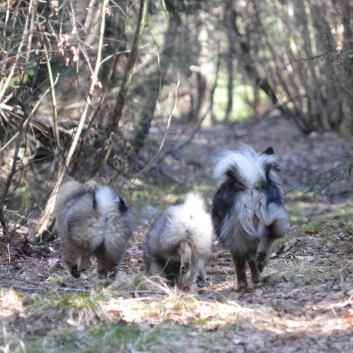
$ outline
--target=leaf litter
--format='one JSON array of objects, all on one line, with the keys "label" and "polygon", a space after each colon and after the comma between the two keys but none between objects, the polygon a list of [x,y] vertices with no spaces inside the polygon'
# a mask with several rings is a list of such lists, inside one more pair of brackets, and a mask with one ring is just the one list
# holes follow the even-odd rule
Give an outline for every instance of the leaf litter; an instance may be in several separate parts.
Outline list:
[{"label": "leaf litter", "polygon": [[[15,235],[10,244],[0,243],[0,313],[2,325],[0,336],[0,350],[5,352],[191,352],[353,352],[353,221],[326,220],[321,217],[337,211],[338,207],[333,199],[336,191],[332,187],[324,198],[316,203],[315,209],[311,204],[302,206],[306,213],[300,214],[301,224],[292,226],[287,237],[276,243],[269,266],[264,270],[262,287],[258,288],[250,286],[243,296],[235,291],[236,278],[230,254],[214,242],[212,256],[207,269],[207,285],[201,289],[193,287],[186,291],[170,288],[161,282],[154,282],[144,276],[142,245],[146,231],[156,217],[156,203],[147,206],[152,216],[139,223],[115,282],[109,285],[97,279],[95,264],[78,280],[71,278],[58,256],[59,242],[32,244],[21,234]],[[318,165],[334,163],[333,147],[325,148],[325,140],[315,142],[294,133],[284,122],[277,125],[282,134],[291,134],[294,143],[281,145],[279,158],[283,171],[285,189],[295,186],[319,170]],[[195,139],[204,147],[201,162],[210,168],[215,160],[208,160],[226,146],[236,147],[236,140],[266,148],[269,141],[276,146],[281,143],[271,129],[260,123],[251,133],[245,134],[230,129],[202,134]],[[316,154],[319,149],[327,158],[310,159],[308,165],[303,165],[302,154],[313,148],[314,143]],[[298,149],[294,154],[296,143],[310,147]],[[213,192],[205,191],[209,203]],[[194,171],[194,178],[198,177],[203,171]],[[209,141],[217,141],[215,146]]]}]

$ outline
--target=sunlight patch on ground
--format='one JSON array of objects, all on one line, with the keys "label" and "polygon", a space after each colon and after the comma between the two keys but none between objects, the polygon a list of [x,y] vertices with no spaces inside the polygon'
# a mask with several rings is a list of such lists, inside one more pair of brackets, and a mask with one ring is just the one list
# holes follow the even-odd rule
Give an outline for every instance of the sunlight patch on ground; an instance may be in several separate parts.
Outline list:
[{"label": "sunlight patch on ground", "polygon": [[0,287],[0,317],[3,319],[9,319],[15,316],[19,315],[23,315],[24,310],[23,306],[22,299],[18,292],[14,290],[10,289],[1,289]]}]

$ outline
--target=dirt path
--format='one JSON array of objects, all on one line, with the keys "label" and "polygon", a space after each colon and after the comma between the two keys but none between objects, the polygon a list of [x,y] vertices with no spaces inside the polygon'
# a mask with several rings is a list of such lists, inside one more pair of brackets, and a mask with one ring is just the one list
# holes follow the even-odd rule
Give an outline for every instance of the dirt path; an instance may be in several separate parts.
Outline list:
[{"label": "dirt path", "polygon": [[[143,191],[138,188],[131,193],[131,204],[136,204],[137,224],[134,241],[130,246],[116,281],[107,288],[97,279],[94,263],[81,280],[72,279],[59,261],[57,242],[43,245],[20,244],[27,253],[20,257],[15,251],[16,243],[0,247],[0,315],[3,329],[0,335],[0,348],[5,352],[242,352],[353,352],[353,222],[340,220],[318,221],[302,227],[293,226],[288,237],[274,247],[273,257],[263,276],[263,285],[259,288],[250,287],[242,297],[234,290],[236,284],[234,271],[229,254],[218,247],[215,241],[211,262],[207,269],[207,286],[202,289],[191,288],[187,293],[152,283],[143,276],[142,244],[145,234],[162,209],[176,197],[174,189]],[[193,144],[183,150],[180,161],[165,167],[167,171],[179,178],[188,188],[196,182],[209,201],[213,191],[213,180],[204,174],[210,175],[216,157],[223,148],[235,149],[238,142],[248,143],[261,150],[272,145],[278,154],[285,190],[292,188],[323,169],[328,169],[340,162],[341,150],[352,147],[348,141],[333,135],[302,137],[289,123],[270,119],[252,127],[243,125],[228,129],[207,131],[197,134]],[[299,223],[305,223],[311,218],[330,217],[347,203],[337,185],[332,185],[325,193],[313,209],[300,203],[300,213],[290,204],[290,213],[300,218]],[[190,172],[183,175],[175,169],[182,165]],[[17,242],[23,241],[23,237],[19,236]]]}]

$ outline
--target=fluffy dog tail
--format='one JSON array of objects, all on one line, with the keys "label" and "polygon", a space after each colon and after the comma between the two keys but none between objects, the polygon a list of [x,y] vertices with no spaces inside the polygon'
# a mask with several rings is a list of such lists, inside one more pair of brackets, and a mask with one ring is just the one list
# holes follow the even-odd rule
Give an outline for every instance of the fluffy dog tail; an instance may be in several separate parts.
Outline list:
[{"label": "fluffy dog tail", "polygon": [[128,241],[133,231],[133,217],[131,211],[124,201],[110,186],[101,184],[98,180],[94,179],[82,184],[72,179],[65,182],[59,190],[55,207],[58,233],[62,241],[61,243],[63,258],[73,276],[78,278],[81,272],[88,268],[90,256],[95,255],[98,265],[97,271],[100,276],[106,277],[109,272],[113,278],[122,258]]},{"label": "fluffy dog tail", "polygon": [[242,145],[240,149],[236,151],[225,151],[217,163],[214,170],[214,177],[220,179],[220,184],[230,179],[241,179],[249,186],[253,185],[261,178],[275,177],[276,181],[278,179],[273,172],[279,171],[277,160],[272,148],[267,149],[264,153],[258,153],[250,146],[246,145]]},{"label": "fluffy dog tail", "polygon": [[209,256],[212,243],[213,230],[213,226],[210,214],[207,211],[207,207],[205,202],[201,195],[197,192],[189,192],[186,196],[185,201],[179,205],[173,206],[171,209],[169,220],[166,225],[166,234],[171,234],[175,241],[179,241],[184,240],[190,242],[192,245],[196,254],[200,257],[206,260]]},{"label": "fluffy dog tail", "polygon": [[110,186],[101,184],[93,179],[84,184],[71,180],[64,183],[59,191],[55,207],[57,216],[59,217],[58,222],[63,234],[66,234],[78,243],[84,243],[88,246],[91,253],[93,253],[99,248],[104,247],[110,254],[116,252],[116,248],[121,246],[120,238],[127,238],[126,234],[130,233],[133,228],[133,217],[131,211],[124,201]]},{"label": "fluffy dog tail", "polygon": [[177,234],[182,237],[184,236],[185,238],[190,237],[195,233],[196,229],[199,230],[204,228],[208,222],[210,224],[210,216],[206,212],[206,205],[204,200],[201,195],[197,192],[189,192],[186,196],[185,201],[175,205],[171,209],[171,218],[167,225],[170,230],[169,234]]},{"label": "fluffy dog tail", "polygon": [[125,233],[130,233],[130,230],[133,229],[133,219],[130,211],[123,198],[116,194],[112,188],[106,185],[101,185],[92,193],[93,203],[93,213],[95,213],[94,221],[91,229],[87,229],[87,232],[92,232],[89,235],[91,252],[95,253],[97,250],[113,257],[116,254],[120,253],[122,246],[124,249],[127,238]]}]

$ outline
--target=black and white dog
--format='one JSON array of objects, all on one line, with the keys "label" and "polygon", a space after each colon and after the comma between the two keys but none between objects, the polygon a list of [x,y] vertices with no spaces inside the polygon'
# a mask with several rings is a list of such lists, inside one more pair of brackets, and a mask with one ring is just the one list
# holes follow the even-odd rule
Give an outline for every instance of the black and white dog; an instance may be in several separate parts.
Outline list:
[{"label": "black and white dog", "polygon": [[282,193],[280,182],[276,172],[280,171],[272,146],[262,153],[257,153],[251,146],[243,145],[238,151],[226,151],[215,166],[214,176],[220,179],[219,187],[213,199],[212,208],[212,219],[215,230],[221,244],[226,248],[230,250],[236,271],[239,291],[247,289],[246,264],[250,267],[252,282],[256,285],[261,282],[261,272],[270,259],[272,245],[275,240],[284,236],[289,228],[289,221],[288,216],[283,206]]}]

